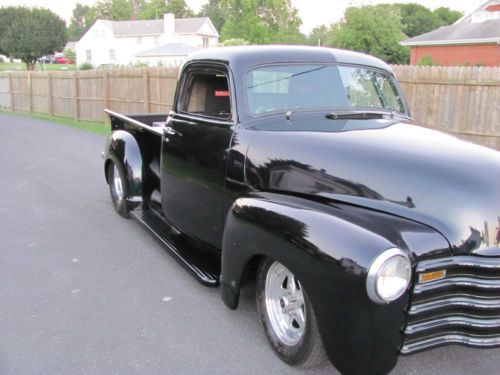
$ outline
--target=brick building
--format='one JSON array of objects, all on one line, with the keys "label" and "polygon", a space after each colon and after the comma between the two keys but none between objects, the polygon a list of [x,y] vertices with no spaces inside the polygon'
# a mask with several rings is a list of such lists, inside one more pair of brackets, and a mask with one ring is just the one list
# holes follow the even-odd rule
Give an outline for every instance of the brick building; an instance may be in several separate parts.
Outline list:
[{"label": "brick building", "polygon": [[431,57],[433,63],[446,66],[459,65],[500,66],[500,0],[491,0],[486,2],[473,12],[459,20],[455,23],[403,41],[401,44],[410,47],[410,64],[416,64],[427,56]]}]

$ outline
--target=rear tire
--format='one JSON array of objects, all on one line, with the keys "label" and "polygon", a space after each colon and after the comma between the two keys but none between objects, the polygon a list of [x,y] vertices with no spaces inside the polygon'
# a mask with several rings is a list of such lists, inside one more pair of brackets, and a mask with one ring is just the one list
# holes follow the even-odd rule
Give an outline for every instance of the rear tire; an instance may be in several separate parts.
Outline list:
[{"label": "rear tire", "polygon": [[117,213],[121,216],[127,218],[129,217],[129,211],[127,207],[126,199],[128,192],[127,183],[124,177],[121,166],[119,166],[113,162],[109,162],[107,170],[107,176],[111,198],[114,207]]},{"label": "rear tire", "polygon": [[256,291],[257,303],[260,318],[269,341],[274,350],[283,361],[291,365],[305,367],[319,366],[325,362],[327,358],[323,346],[312,305],[306,292],[302,287],[299,281],[286,267],[270,258],[266,258],[258,266]]}]

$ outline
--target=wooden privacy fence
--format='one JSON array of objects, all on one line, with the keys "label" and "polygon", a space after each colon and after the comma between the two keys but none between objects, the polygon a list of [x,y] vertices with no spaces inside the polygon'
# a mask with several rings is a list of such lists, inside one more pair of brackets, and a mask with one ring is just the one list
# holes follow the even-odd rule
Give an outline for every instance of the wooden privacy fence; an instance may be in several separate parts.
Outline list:
[{"label": "wooden privacy fence", "polygon": [[16,111],[25,111],[72,118],[78,120],[85,120],[101,122],[105,121],[104,107],[123,113],[146,112],[168,112],[172,106],[177,78],[177,68],[120,68],[108,70],[60,72],[18,72],[0,73],[0,106]]},{"label": "wooden privacy fence", "polygon": [[393,71],[400,82],[410,107],[413,116],[418,123],[443,129],[465,138],[500,150],[500,67],[429,67],[407,66],[392,66]]},{"label": "wooden privacy fence", "polygon": [[[0,106],[16,111],[26,111],[101,122],[105,120],[103,109],[107,108],[123,113],[146,112],[168,112],[172,106],[178,72],[176,68],[117,68],[119,69],[67,72],[22,72],[0,73]],[[406,95],[413,116],[418,123],[440,128],[500,150],[500,67],[439,67],[393,66],[394,71]]]}]

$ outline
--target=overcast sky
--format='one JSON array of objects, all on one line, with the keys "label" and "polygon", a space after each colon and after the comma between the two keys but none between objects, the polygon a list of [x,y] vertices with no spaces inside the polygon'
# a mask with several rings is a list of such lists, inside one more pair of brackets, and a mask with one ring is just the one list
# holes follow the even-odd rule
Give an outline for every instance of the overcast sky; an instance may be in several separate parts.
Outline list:
[{"label": "overcast sky", "polygon": [[[398,0],[396,1],[386,0],[301,0],[292,0],[292,5],[297,8],[302,19],[303,23],[301,31],[308,34],[315,27],[324,24],[329,24],[335,22],[340,19],[343,15],[345,8],[351,5],[359,6],[362,5],[371,5],[381,3],[395,3],[393,2],[406,3],[410,2],[422,4],[432,10],[442,6],[447,7],[454,10],[458,10],[467,14],[477,8],[487,0]],[[84,4],[91,5],[95,4],[98,0],[0,0],[0,6],[20,5],[44,7],[50,9],[68,22],[71,17],[73,8],[77,2]],[[185,0],[193,10],[198,11],[207,0]]]}]

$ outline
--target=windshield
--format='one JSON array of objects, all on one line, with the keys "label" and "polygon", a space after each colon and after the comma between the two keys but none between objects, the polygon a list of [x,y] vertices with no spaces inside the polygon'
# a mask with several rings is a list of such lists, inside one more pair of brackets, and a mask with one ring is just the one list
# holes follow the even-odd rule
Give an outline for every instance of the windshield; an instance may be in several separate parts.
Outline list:
[{"label": "windshield", "polygon": [[337,65],[283,65],[261,67],[251,70],[247,75],[247,102],[250,114],[254,115],[277,111],[284,111],[302,109],[348,109],[383,109],[402,113],[406,113],[402,98],[392,76],[381,71],[358,67]]}]

